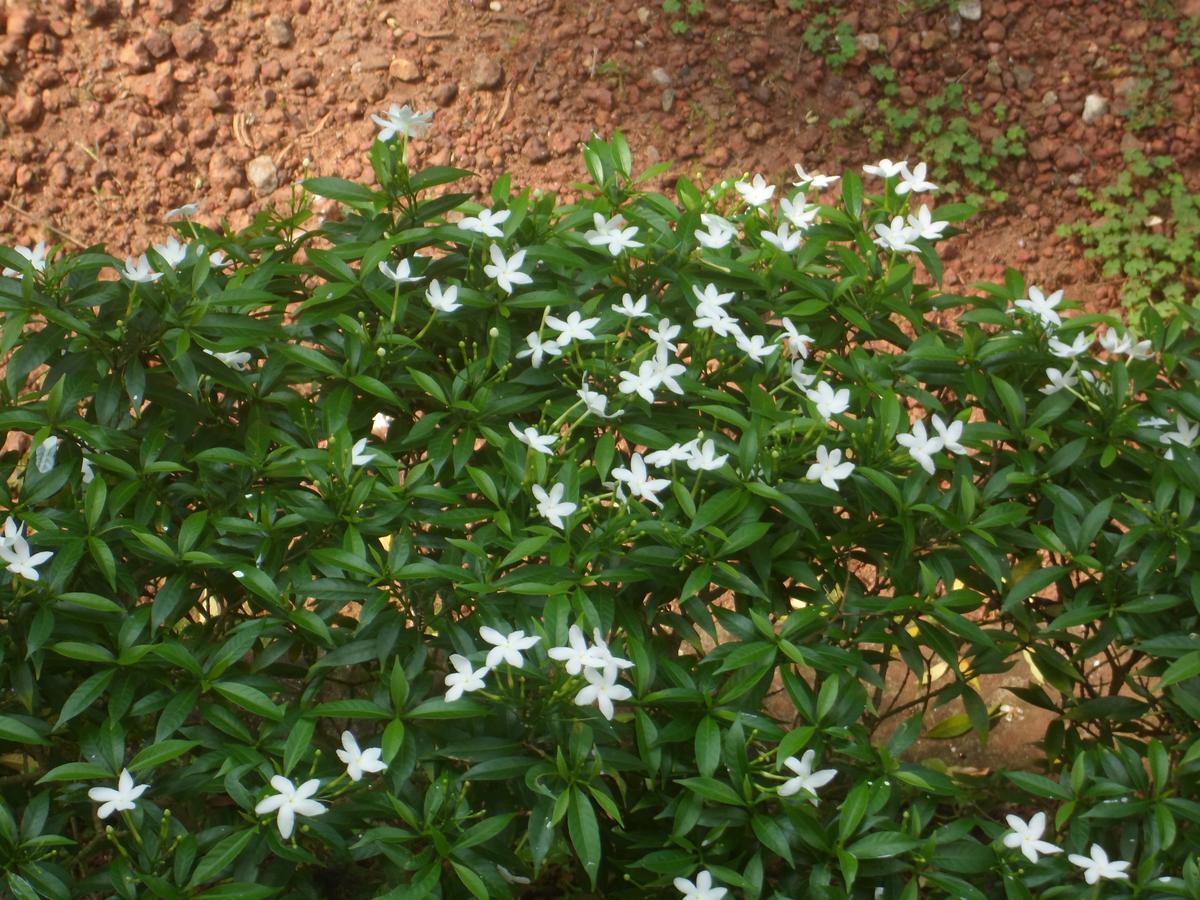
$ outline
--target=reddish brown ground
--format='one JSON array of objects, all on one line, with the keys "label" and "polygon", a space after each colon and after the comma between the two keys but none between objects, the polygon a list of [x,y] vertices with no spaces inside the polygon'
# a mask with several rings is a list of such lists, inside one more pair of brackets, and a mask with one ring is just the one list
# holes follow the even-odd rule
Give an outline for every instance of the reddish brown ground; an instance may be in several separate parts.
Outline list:
[{"label": "reddish brown ground", "polygon": [[[1007,165],[999,179],[1014,199],[974,221],[969,234],[946,244],[951,284],[996,278],[1008,264],[1095,307],[1115,303],[1117,284],[1104,283],[1071,243],[1053,236],[1057,224],[1088,216],[1075,196],[1077,185],[1104,185],[1121,166],[1121,146],[1173,154],[1184,171],[1194,171],[1200,140],[1194,118],[1197,66],[1176,40],[1187,13],[1200,14],[1195,0],[982,0],[982,20],[963,22],[956,38],[946,1],[798,0],[799,13],[782,0],[709,1],[684,36],[675,35],[657,0],[499,0],[410,0],[391,3],[326,0],[0,0],[0,202],[0,240],[104,242],[115,252],[138,251],[166,234],[161,213],[188,200],[202,199],[205,219],[242,225],[264,202],[282,203],[309,159],[308,173],[369,178],[364,156],[376,130],[368,116],[395,101],[437,111],[435,130],[418,148],[421,160],[454,163],[478,172],[477,188],[510,169],[518,184],[564,189],[583,172],[577,149],[592,131],[625,130],[641,166],[666,158],[707,178],[747,170],[782,175],[800,160],[811,170],[835,171],[876,158],[858,129],[831,130],[827,123],[857,104],[872,108],[880,92],[867,67],[882,62],[896,70],[901,102],[921,100],[957,80],[982,108],[975,125],[986,141],[994,131],[997,102],[1028,132],[1029,159]],[[802,38],[820,8],[831,8],[858,34],[877,35],[881,46],[835,71]],[[1162,123],[1132,133],[1122,97],[1134,80],[1158,69]],[[260,198],[247,180],[246,164],[262,154],[278,166],[278,189]],[[1109,113],[1090,126],[1079,117],[1089,92],[1109,99]],[[913,149],[894,146],[881,155],[902,156]]]}]

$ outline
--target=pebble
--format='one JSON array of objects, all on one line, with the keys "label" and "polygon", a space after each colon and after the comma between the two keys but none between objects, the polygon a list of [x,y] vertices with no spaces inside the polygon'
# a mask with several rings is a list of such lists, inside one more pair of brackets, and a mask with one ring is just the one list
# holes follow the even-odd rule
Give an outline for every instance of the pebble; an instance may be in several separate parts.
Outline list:
[{"label": "pebble", "polygon": [[272,15],[267,18],[264,27],[264,31],[268,41],[274,46],[282,48],[290,46],[294,40],[294,31],[289,21],[282,16]]},{"label": "pebble", "polygon": [[458,86],[456,82],[449,81],[438,85],[433,91],[433,100],[441,107],[447,107],[453,103],[458,93]]},{"label": "pebble", "polygon": [[278,173],[274,160],[268,155],[261,155],[251,160],[246,166],[246,177],[253,190],[259,197],[272,193],[278,186]]},{"label": "pebble", "polygon": [[20,94],[9,113],[8,120],[13,124],[27,128],[35,126],[43,114],[43,105],[39,95]]},{"label": "pebble", "polygon": [[301,89],[314,86],[317,82],[316,76],[312,70],[303,68],[294,70],[288,75],[288,83],[294,89]]},{"label": "pebble", "polygon": [[671,75],[662,67],[654,67],[650,72],[650,77],[655,83],[664,88],[670,86],[672,79]]},{"label": "pebble", "polygon": [[176,29],[171,36],[171,40],[176,52],[181,59],[188,60],[194,59],[201,54],[207,42],[207,33],[201,25],[193,22]]},{"label": "pebble", "polygon": [[148,33],[143,40],[146,52],[155,59],[163,59],[172,53],[173,49],[171,37],[163,31],[155,29]]},{"label": "pebble", "polygon": [[124,45],[118,52],[118,62],[134,73],[146,72],[153,68],[153,62],[144,42],[139,39]]},{"label": "pebble", "polygon": [[959,17],[966,21],[979,21],[982,16],[982,5],[981,0],[959,0],[957,11]]},{"label": "pebble", "polygon": [[550,151],[540,137],[536,136],[531,136],[524,146],[523,152],[527,160],[534,164],[542,164],[548,161],[551,157]]},{"label": "pebble", "polygon": [[416,82],[421,79],[421,73],[418,64],[410,59],[403,57],[397,57],[391,61],[389,68],[389,73],[391,77],[402,82],[409,83]]},{"label": "pebble", "polygon": [[675,93],[672,89],[668,88],[663,91],[661,99],[661,107],[664,112],[669,113],[673,109],[676,99]]},{"label": "pebble", "polygon": [[1086,96],[1081,116],[1082,120],[1085,124],[1093,124],[1103,117],[1107,111],[1108,105],[1107,99],[1102,95],[1093,93]]},{"label": "pebble", "polygon": [[1086,158],[1080,148],[1072,144],[1063,143],[1054,154],[1054,167],[1060,171],[1073,172],[1083,167],[1086,162]]},{"label": "pebble", "polygon": [[879,51],[881,43],[879,35],[873,32],[865,32],[856,35],[855,40],[858,47],[869,52]]},{"label": "pebble", "polygon": [[486,56],[478,56],[473,64],[470,75],[470,85],[477,90],[491,90],[499,87],[503,81],[504,75],[502,66],[496,59]]}]

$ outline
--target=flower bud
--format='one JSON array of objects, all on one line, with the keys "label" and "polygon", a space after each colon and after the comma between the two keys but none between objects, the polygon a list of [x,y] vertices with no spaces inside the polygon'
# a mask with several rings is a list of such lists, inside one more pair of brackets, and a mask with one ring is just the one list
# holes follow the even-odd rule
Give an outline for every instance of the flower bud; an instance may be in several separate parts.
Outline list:
[{"label": "flower bud", "polygon": [[499,336],[499,329],[493,325],[489,330],[488,333],[489,338],[494,339]]}]

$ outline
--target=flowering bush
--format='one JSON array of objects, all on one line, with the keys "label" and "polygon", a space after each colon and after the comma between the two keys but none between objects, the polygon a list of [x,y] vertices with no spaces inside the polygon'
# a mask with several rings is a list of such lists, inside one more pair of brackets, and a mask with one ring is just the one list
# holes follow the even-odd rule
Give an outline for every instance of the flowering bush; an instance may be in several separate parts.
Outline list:
[{"label": "flowering bush", "polygon": [[[0,428],[31,434],[31,450],[0,456],[1,550],[0,867],[13,897],[650,897],[1074,897],[1094,883],[1115,896],[1198,896],[1200,681],[1197,466],[1197,312],[1143,313],[1135,335],[1111,317],[1071,314],[1061,294],[1026,286],[1016,272],[972,298],[942,292],[936,245],[969,210],[926,206],[925,168],[884,160],[866,177],[800,175],[797,186],[757,178],[704,191],[680,179],[674,198],[639,189],[623,138],[588,143],[586,200],[571,206],[497,182],[485,206],[443,188],[468,174],[453,168],[407,169],[404,144],[428,119],[393,108],[370,154],[379,185],[313,178],[292,208],[232,235],[182,219],[172,240],[124,263],[95,248],[73,257],[47,247],[0,249]],[[1024,655],[1035,677],[1015,694],[1056,714],[1041,771],[979,772],[916,759],[910,749],[942,705],[960,709],[932,733],[990,735],[998,712],[979,695],[979,676],[1009,671]],[[338,201],[345,215],[310,227],[310,193]]]}]

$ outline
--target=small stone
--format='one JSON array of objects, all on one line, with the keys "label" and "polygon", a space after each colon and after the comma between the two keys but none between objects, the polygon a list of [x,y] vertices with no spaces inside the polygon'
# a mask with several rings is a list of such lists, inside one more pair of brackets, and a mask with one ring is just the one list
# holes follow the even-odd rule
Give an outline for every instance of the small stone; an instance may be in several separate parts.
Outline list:
[{"label": "small stone", "polygon": [[417,63],[410,59],[403,57],[397,57],[391,61],[389,68],[389,73],[391,77],[402,82],[409,83],[415,82],[421,80],[421,73]]},{"label": "small stone", "polygon": [[1107,111],[1108,105],[1108,101],[1103,95],[1095,94],[1090,94],[1086,96],[1081,117],[1085,124],[1093,124],[1103,117]]},{"label": "small stone", "polygon": [[249,183],[258,196],[263,196],[272,193],[278,186],[278,175],[277,168],[272,158],[267,155],[260,155],[249,162],[246,167],[246,176]]},{"label": "small stone", "polygon": [[650,70],[650,77],[655,83],[664,88],[670,86],[672,79],[670,74],[663,67],[656,67]]},{"label": "small stone", "polygon": [[137,40],[124,45],[118,53],[118,61],[129,70],[135,73],[146,72],[153,68],[153,61],[143,41]]},{"label": "small stone", "polygon": [[1018,89],[1023,92],[1027,90],[1032,84],[1035,78],[1035,72],[1031,67],[1017,63],[1013,68],[1013,76]]},{"label": "small stone", "polygon": [[176,52],[181,59],[188,60],[194,59],[201,54],[207,42],[207,35],[203,27],[197,23],[192,22],[176,29],[171,36],[171,40]]},{"label": "small stone", "polygon": [[881,43],[879,35],[873,32],[863,32],[855,36],[855,41],[859,48],[870,52],[879,51]]},{"label": "small stone", "polygon": [[1080,148],[1072,144],[1062,144],[1054,154],[1054,167],[1061,171],[1073,172],[1083,167],[1086,162],[1086,159]]},{"label": "small stone", "polygon": [[1048,144],[1045,140],[1039,138],[1030,142],[1028,146],[1028,152],[1031,159],[1037,162],[1044,161],[1050,157],[1050,148]]},{"label": "small stone", "polygon": [[1044,108],[1048,108],[1058,103],[1059,99],[1058,94],[1052,90],[1047,90],[1041,99],[1041,103]]},{"label": "small stone", "polygon": [[534,164],[542,164],[546,162],[550,159],[551,155],[549,150],[543,141],[538,136],[531,136],[524,146],[523,152],[527,160]]},{"label": "small stone", "polygon": [[282,48],[290,46],[294,39],[294,31],[289,21],[284,17],[277,15],[271,15],[267,19],[263,28],[268,41],[274,46]]},{"label": "small stone", "polygon": [[433,100],[441,107],[447,107],[453,103],[458,93],[458,86],[456,82],[448,81],[437,86],[433,91]]},{"label": "small stone", "polygon": [[35,126],[43,114],[43,105],[39,96],[32,94],[20,94],[9,113],[8,120],[13,124],[27,128]]},{"label": "small stone", "polygon": [[484,56],[478,56],[475,61],[470,74],[470,85],[477,90],[491,90],[499,87],[503,81],[504,77],[503,69],[500,63],[492,57]]},{"label": "small stone", "polygon": [[981,0],[959,0],[957,11],[958,15],[965,21],[979,21],[982,16],[982,5]]},{"label": "small stone", "polygon": [[675,93],[672,89],[668,88],[663,91],[661,99],[661,105],[663,112],[669,113],[673,109],[676,99]]},{"label": "small stone", "polygon": [[170,36],[160,30],[153,30],[145,36],[143,40],[145,48],[149,55],[155,59],[162,59],[170,55],[173,50],[172,42]]},{"label": "small stone", "polygon": [[294,70],[288,75],[288,84],[294,89],[298,90],[314,86],[317,82],[316,76],[312,70],[303,68]]},{"label": "small stone", "polygon": [[984,40],[995,42],[1004,42],[1006,35],[1006,29],[1003,23],[999,21],[992,21],[986,27],[983,33]]},{"label": "small stone", "polygon": [[8,9],[6,17],[6,34],[11,37],[22,40],[29,37],[36,29],[37,22],[33,10],[23,4],[17,4]]}]

